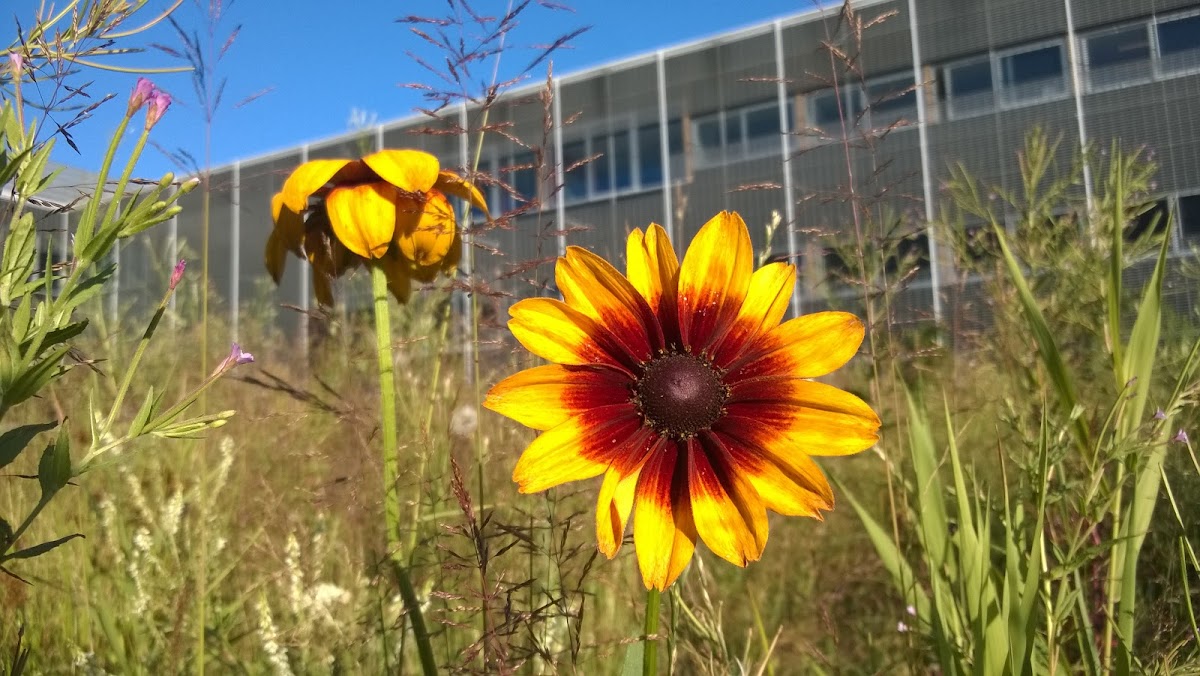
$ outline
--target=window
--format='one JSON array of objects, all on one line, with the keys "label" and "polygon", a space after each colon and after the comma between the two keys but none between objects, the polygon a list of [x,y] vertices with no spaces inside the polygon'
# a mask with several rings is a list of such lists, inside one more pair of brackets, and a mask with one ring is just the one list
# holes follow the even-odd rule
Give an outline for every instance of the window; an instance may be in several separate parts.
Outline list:
[{"label": "window", "polygon": [[871,126],[877,128],[886,128],[905,120],[915,124],[917,116],[917,91],[911,74],[868,81],[866,89]]},{"label": "window", "polygon": [[760,108],[747,112],[745,118],[746,124],[747,138],[751,140],[767,137],[775,139],[782,133],[778,111],[774,106]]},{"label": "window", "polygon": [[1180,225],[1183,236],[1190,239],[1200,239],[1200,194],[1192,195],[1180,196],[1178,200],[1178,206],[1177,219]]},{"label": "window", "polygon": [[1084,50],[1088,67],[1089,86],[1093,89],[1109,88],[1133,81],[1149,79],[1151,75],[1151,59],[1149,35],[1145,24],[1139,24],[1084,37]]},{"label": "window", "polygon": [[580,163],[587,158],[586,142],[582,139],[562,144],[563,155],[561,163],[562,165],[564,185],[562,190],[564,198],[569,201],[586,199],[588,192],[588,166]]},{"label": "window", "polygon": [[839,92],[834,90],[825,90],[809,97],[810,115],[812,126],[820,130],[827,136],[836,137],[842,137],[842,115],[846,118],[845,129],[851,129],[855,127],[862,112],[860,103],[861,97],[855,88],[847,88]]},{"label": "window", "polygon": [[591,178],[591,192],[593,197],[599,196],[612,192],[612,153],[609,147],[609,137],[605,134],[591,136],[590,155],[593,159],[582,169],[587,171]]},{"label": "window", "polygon": [[712,164],[725,160],[757,156],[780,151],[781,128],[778,104],[774,101],[732,109],[697,119],[693,124],[701,163]]},{"label": "window", "polygon": [[639,176],[642,187],[647,187],[661,185],[663,178],[663,169],[659,128],[657,124],[641,126],[637,131]]},{"label": "window", "polygon": [[710,151],[719,152],[722,143],[721,138],[721,129],[719,116],[715,115],[698,120],[695,127],[697,140],[700,147],[703,151]]},{"label": "window", "polygon": [[947,66],[943,71],[946,80],[947,112],[951,119],[973,115],[993,110],[995,103],[992,68],[990,58],[961,63],[957,65]]},{"label": "window", "polygon": [[500,189],[500,205],[503,212],[510,211],[531,201],[537,199],[537,168],[532,166],[535,159],[533,153],[522,153],[507,160],[502,167],[500,179],[509,185],[518,194],[514,195],[507,190]]},{"label": "window", "polygon": [[1156,26],[1158,53],[1162,72],[1171,73],[1200,68],[1200,14],[1175,19],[1160,21]]},{"label": "window", "polygon": [[630,132],[626,130],[616,132],[612,136],[612,153],[614,172],[614,186],[616,190],[628,190],[633,186],[634,180],[631,151]]},{"label": "window", "polygon": [[1006,104],[1018,104],[1048,99],[1066,94],[1062,44],[1047,45],[1002,56],[1000,60],[1001,86],[1002,102]]},{"label": "window", "polygon": [[1136,242],[1146,237],[1152,232],[1156,235],[1160,235],[1166,231],[1168,220],[1168,208],[1166,199],[1162,199],[1142,205],[1131,210],[1131,217],[1124,234],[1126,240],[1130,242]]}]

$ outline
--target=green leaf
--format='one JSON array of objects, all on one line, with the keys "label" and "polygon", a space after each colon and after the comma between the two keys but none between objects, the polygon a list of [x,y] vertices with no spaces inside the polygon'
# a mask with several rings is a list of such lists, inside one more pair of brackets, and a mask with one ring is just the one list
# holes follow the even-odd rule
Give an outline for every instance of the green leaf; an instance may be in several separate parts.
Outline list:
[{"label": "green leaf", "polygon": [[37,545],[17,551],[5,557],[5,559],[26,559],[36,557],[44,554],[76,538],[84,538],[84,535],[80,533],[75,533],[70,535],[64,536],[51,541],[41,543]]},{"label": "green leaf", "polygon": [[102,268],[95,274],[68,291],[66,296],[59,298],[63,305],[63,312],[69,312],[100,292],[115,272],[115,265],[110,264]]},{"label": "green leaf", "polygon": [[157,409],[162,399],[163,393],[156,394],[152,385],[148,391],[147,395],[142,406],[130,425],[127,436],[133,438],[141,435],[149,419]]},{"label": "green leaf", "polygon": [[644,643],[639,640],[628,644],[622,665],[621,672],[621,676],[642,676],[644,667]]},{"label": "green leaf", "polygon": [[52,421],[47,423],[23,425],[10,430],[0,436],[0,468],[5,467],[15,460],[34,437],[42,432],[50,430],[57,426],[57,422]]},{"label": "green leaf", "polygon": [[47,446],[39,462],[38,477],[42,492],[42,501],[46,501],[65,486],[71,477],[71,461],[69,449],[69,434],[67,425],[63,424],[60,428],[58,436],[55,442]]},{"label": "green leaf", "polygon": [[70,367],[60,363],[70,347],[64,345],[53,350],[39,361],[31,366],[18,376],[10,386],[0,394],[0,411],[4,411],[33,396],[52,380],[64,374]]},{"label": "green leaf", "polygon": [[1162,289],[1170,237],[1164,237],[1155,268],[1143,294],[1143,298],[1136,317],[1117,386],[1119,390],[1132,381],[1132,398],[1122,416],[1122,431],[1126,436],[1143,423],[1146,404],[1153,378],[1155,359],[1158,350],[1161,327],[1161,309]]},{"label": "green leaf", "polygon": [[[43,352],[47,349],[72,339],[81,334],[88,326],[89,320],[85,319],[80,321],[71,323],[64,327],[47,332],[41,344],[41,351]],[[27,351],[31,345],[32,339],[28,339],[20,346],[23,353]]]}]

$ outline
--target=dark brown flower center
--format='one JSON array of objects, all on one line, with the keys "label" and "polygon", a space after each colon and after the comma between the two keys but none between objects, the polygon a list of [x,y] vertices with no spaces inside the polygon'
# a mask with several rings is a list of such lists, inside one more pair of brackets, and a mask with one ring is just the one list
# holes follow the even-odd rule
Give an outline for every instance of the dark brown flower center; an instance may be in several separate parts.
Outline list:
[{"label": "dark brown flower center", "polygon": [[635,386],[634,401],[646,424],[661,434],[676,439],[687,439],[706,429],[718,420],[729,393],[728,387],[723,384],[720,371],[707,361],[689,354],[668,352],[653,359],[645,367]]}]

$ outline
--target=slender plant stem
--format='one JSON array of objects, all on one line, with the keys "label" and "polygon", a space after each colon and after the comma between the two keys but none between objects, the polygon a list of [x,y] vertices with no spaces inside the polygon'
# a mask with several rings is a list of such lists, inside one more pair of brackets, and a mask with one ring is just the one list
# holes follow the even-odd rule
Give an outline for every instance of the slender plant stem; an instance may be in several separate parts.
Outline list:
[{"label": "slender plant stem", "polygon": [[644,641],[643,666],[643,676],[657,676],[657,636],[659,621],[661,592],[656,589],[649,589],[646,598],[643,643]]},{"label": "slender plant stem", "polygon": [[436,676],[437,668],[422,612],[409,576],[401,547],[399,527],[400,502],[397,491],[398,469],[398,447],[397,415],[389,304],[386,274],[380,266],[371,265],[379,375],[381,434],[383,445],[383,465],[385,520],[390,563],[396,576],[402,598],[412,625],[423,672],[427,676]]}]

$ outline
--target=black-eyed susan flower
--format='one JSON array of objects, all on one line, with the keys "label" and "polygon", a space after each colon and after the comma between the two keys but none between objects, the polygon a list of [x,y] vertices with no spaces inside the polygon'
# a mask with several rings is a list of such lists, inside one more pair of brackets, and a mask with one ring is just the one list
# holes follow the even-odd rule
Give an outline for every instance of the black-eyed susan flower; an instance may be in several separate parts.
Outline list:
[{"label": "black-eyed susan flower", "polygon": [[529,351],[553,363],[519,372],[491,388],[485,406],[541,432],[518,460],[513,476],[523,494],[542,491],[564,483],[603,475],[597,507],[599,549],[611,558],[619,551],[631,514],[635,513],[633,540],[645,586],[665,590],[688,565],[698,538],[715,554],[741,567],[759,558],[768,539],[767,512],[815,517],[834,506],[831,486],[810,456],[846,455],[867,449],[876,442],[880,419],[861,398],[813,379],[838,369],[856,353],[865,332],[859,319],[844,312],[819,312],[783,322],[795,283],[795,266],[776,262],[753,271],[752,244],[740,216],[724,211],[699,231],[680,265],[663,229],[656,225],[628,236],[626,276],[595,254],[573,246],[556,262],[556,282],[566,302],[544,298],[522,300],[511,307],[510,331]]},{"label": "black-eyed susan flower", "polygon": [[277,284],[281,280],[288,252],[308,260],[314,271],[314,290],[320,304],[332,304],[331,281],[358,265],[379,265],[387,274],[390,291],[401,302],[407,300],[412,277],[426,281],[456,263],[461,245],[448,195],[460,197],[486,213],[487,206],[479,190],[456,174],[441,170],[437,158],[425,152],[407,149],[387,149],[356,159],[323,159],[308,161],[295,169],[272,200],[273,229],[266,244],[265,265]]}]

